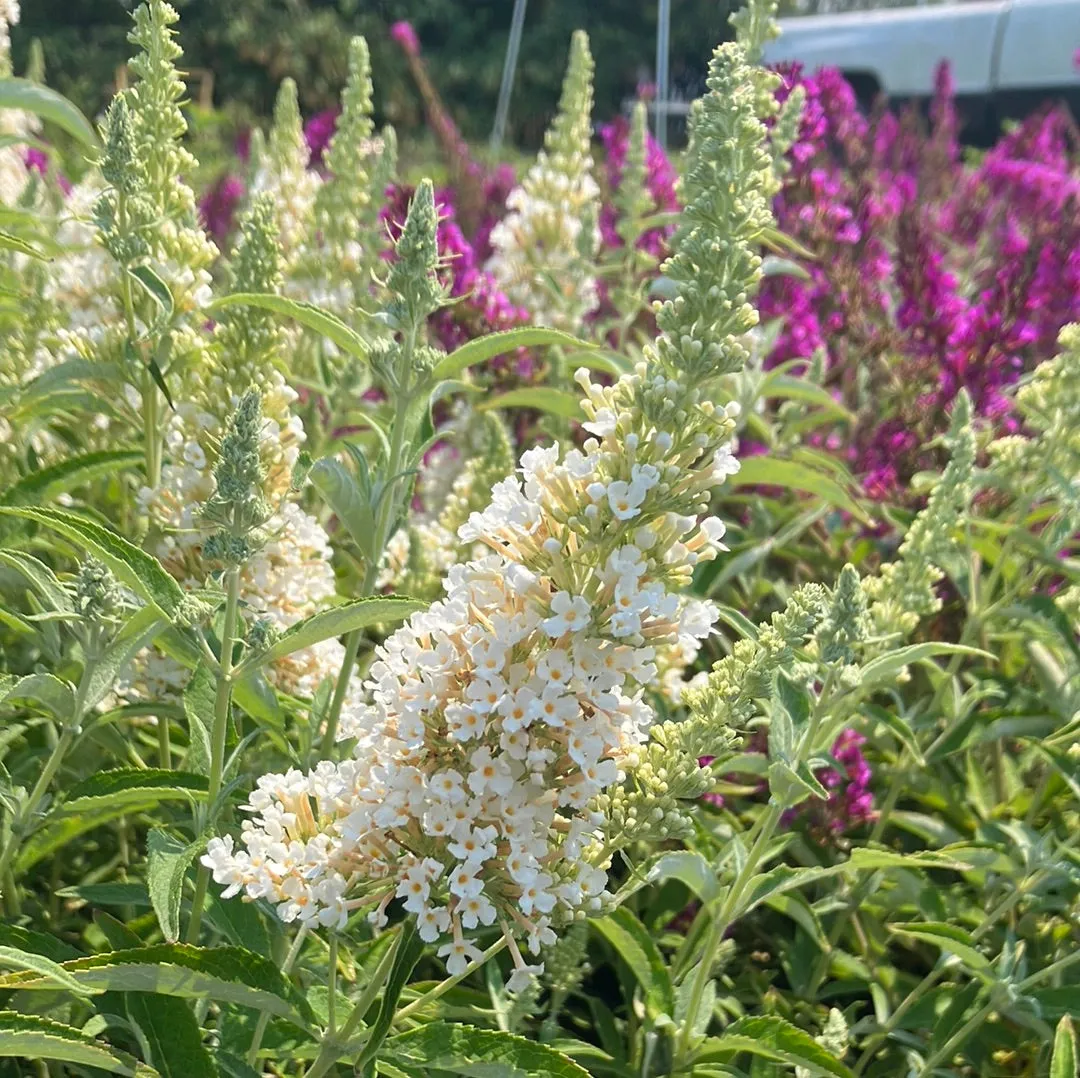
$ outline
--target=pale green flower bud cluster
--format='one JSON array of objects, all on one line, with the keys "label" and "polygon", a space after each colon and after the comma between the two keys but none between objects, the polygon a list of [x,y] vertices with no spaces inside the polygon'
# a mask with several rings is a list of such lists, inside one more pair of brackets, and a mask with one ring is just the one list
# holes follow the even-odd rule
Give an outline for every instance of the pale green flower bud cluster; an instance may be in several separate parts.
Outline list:
[{"label": "pale green flower bud cluster", "polygon": [[342,275],[352,284],[354,302],[367,291],[379,248],[367,231],[370,224],[369,206],[374,201],[376,206],[381,205],[381,193],[370,186],[370,163],[380,148],[372,138],[372,87],[368,47],[364,37],[352,38],[349,51],[348,80],[341,99],[341,110],[336,129],[324,156],[329,175],[315,196],[315,225],[321,241],[318,259],[325,275],[328,267],[333,276]]},{"label": "pale green flower bud cluster", "polygon": [[954,405],[947,442],[951,455],[950,460],[931,492],[926,506],[916,517],[904,538],[896,560],[882,566],[878,574],[863,583],[871,603],[869,613],[873,634],[879,637],[909,634],[922,619],[940,610],[941,602],[935,588],[944,575],[941,567],[958,543],[957,533],[967,513],[972,495],[976,444],[971,422],[971,404],[966,392],[960,392]]},{"label": "pale green flower bud cluster", "polygon": [[427,317],[445,303],[448,292],[437,276],[440,263],[437,244],[438,219],[434,199],[434,189],[430,180],[424,179],[418,186],[410,204],[402,232],[396,245],[397,256],[387,275],[386,287],[391,296],[385,308],[394,328],[414,332],[426,321]]},{"label": "pale green flower bud cluster", "polygon": [[114,622],[127,604],[127,598],[125,592],[109,569],[95,558],[88,557],[81,564],[72,585],[75,610],[90,626]]},{"label": "pale green flower bud cluster", "polygon": [[273,512],[265,493],[266,472],[261,457],[262,409],[260,392],[253,388],[244,394],[227,423],[214,472],[215,490],[202,509],[203,521],[221,526],[221,530],[208,537],[203,546],[203,553],[208,559],[238,565],[248,560],[252,551],[252,533],[266,524]]},{"label": "pale green flower bud cluster", "polygon": [[102,177],[110,186],[97,201],[94,210],[101,243],[117,263],[126,268],[145,259],[151,251],[149,238],[158,212],[148,194],[148,174],[138,152],[133,118],[126,98],[121,95],[112,100],[102,130],[104,149],[100,163]]},{"label": "pale green flower bud cluster", "polygon": [[786,156],[798,137],[806,93],[804,85],[800,84],[794,87],[777,112],[774,124],[770,132],[770,147],[775,175],[781,179],[790,169],[791,165]]},{"label": "pale green flower bud cluster", "polygon": [[[654,257],[650,252],[638,246],[638,241],[645,229],[644,223],[654,210],[654,201],[647,185],[647,111],[645,103],[638,101],[632,111],[625,161],[619,185],[610,198],[617,212],[617,230],[623,242],[621,246],[613,249],[610,258],[630,280],[620,287],[630,290],[654,264]],[[617,293],[613,296],[617,309],[637,310],[636,299],[631,296],[620,297]],[[613,288],[618,289],[620,285],[616,283]]]},{"label": "pale green flower bud cluster", "polygon": [[599,248],[599,188],[592,174],[591,129],[593,62],[586,33],[577,30],[573,35],[569,63],[555,120],[546,134],[544,148],[521,184],[507,198],[508,215],[491,230],[493,254],[487,266],[511,300],[531,310],[537,323],[571,331],[579,328],[582,318],[597,307],[598,299],[593,261]]},{"label": "pale green flower bud cluster", "polygon": [[1029,382],[1017,392],[1017,402],[1024,415],[1025,425],[1032,433],[1001,438],[991,443],[989,451],[999,473],[1023,496],[1030,499],[1047,496],[1062,497],[1064,484],[1052,481],[1053,473],[1070,481],[1080,473],[1080,323],[1063,327],[1059,336],[1059,355],[1039,365]]},{"label": "pale green flower bud cluster", "polygon": [[322,181],[317,172],[308,168],[310,154],[304,136],[295,82],[287,77],[280,85],[274,108],[273,123],[265,148],[253,146],[251,190],[253,195],[268,193],[273,197],[276,209],[278,235],[288,274],[303,261],[307,241],[314,228],[314,212],[316,195]]},{"label": "pale green flower bud cluster", "polygon": [[186,98],[186,89],[176,65],[183,52],[175,41],[177,13],[165,0],[149,0],[136,10],[129,40],[141,49],[128,64],[140,80],[126,94],[134,122],[137,155],[147,175],[147,193],[160,218],[155,238],[155,257],[177,271],[169,276],[172,282],[182,281],[184,268],[193,275],[188,303],[183,295],[174,298],[181,308],[207,300],[208,280],[200,275],[217,257],[217,249],[199,225],[195,193],[184,178],[192,173],[197,163],[181,141],[188,128],[179,104]]},{"label": "pale green flower bud cluster", "polygon": [[[236,393],[253,384],[262,386],[278,359],[283,337],[279,320],[270,312],[251,306],[238,306],[223,310],[215,332],[218,355],[219,380],[215,379],[210,392],[215,395]],[[241,219],[239,240],[230,267],[231,291],[238,293],[275,293],[280,291],[282,276],[272,197],[266,194],[256,197]]]},{"label": "pale green flower bud cluster", "polygon": [[728,43],[715,50],[707,82],[709,89],[693,126],[693,146],[681,193],[687,201],[673,242],[677,253],[665,263],[664,274],[677,285],[678,295],[659,306],[656,322],[662,334],[649,350],[666,370],[684,374],[692,384],[742,368],[748,353],[742,337],[759,322],[751,297],[761,275],[761,258],[756,247],[764,230],[772,223],[770,200],[777,186],[767,145],[765,128],[757,115],[753,71],[738,43]]},{"label": "pale green flower bud cluster", "polygon": [[816,652],[821,662],[827,665],[840,664],[846,666],[855,662],[857,646],[865,641],[869,633],[869,621],[865,591],[857,570],[848,563],[842,570],[832,593],[828,613],[816,635]]},{"label": "pale green flower bud cluster", "polygon": [[826,589],[813,583],[796,591],[783,611],[774,614],[770,622],[761,626],[756,640],[739,640],[731,654],[716,664],[703,685],[687,689],[682,698],[690,713],[686,720],[668,722],[653,728],[627,784],[612,791],[600,810],[611,816],[610,839],[617,847],[645,839],[662,839],[687,834],[693,827],[687,804],[705,792],[711,783],[710,772],[697,763],[704,756],[724,757],[735,744],[735,735],[758,710],[760,700],[772,697],[776,672],[789,669],[815,629],[827,616],[829,605]]}]

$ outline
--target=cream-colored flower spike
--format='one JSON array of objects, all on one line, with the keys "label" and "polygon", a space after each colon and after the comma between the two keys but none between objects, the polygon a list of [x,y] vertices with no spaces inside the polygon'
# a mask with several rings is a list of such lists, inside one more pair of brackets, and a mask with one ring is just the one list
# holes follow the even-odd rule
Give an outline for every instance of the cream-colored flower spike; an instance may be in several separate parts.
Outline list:
[{"label": "cream-colored flower spike", "polygon": [[586,33],[578,31],[573,34],[569,63],[555,120],[545,136],[544,148],[520,185],[512,191],[507,200],[508,214],[491,232],[493,254],[487,265],[514,304],[528,307],[538,324],[570,331],[579,330],[582,319],[598,305],[594,260],[599,246],[599,189],[592,175],[593,162],[590,150],[593,64]]}]

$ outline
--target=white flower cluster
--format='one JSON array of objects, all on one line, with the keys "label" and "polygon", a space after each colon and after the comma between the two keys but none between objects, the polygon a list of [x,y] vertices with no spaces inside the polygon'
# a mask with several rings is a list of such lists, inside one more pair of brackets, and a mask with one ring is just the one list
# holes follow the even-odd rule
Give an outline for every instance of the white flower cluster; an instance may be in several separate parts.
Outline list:
[{"label": "white flower cluster", "polygon": [[599,246],[599,189],[592,175],[593,162],[590,149],[593,63],[586,34],[579,30],[574,34],[557,115],[545,136],[545,144],[523,181],[507,198],[508,214],[491,232],[493,254],[486,266],[511,300],[531,310],[535,323],[574,332],[579,329],[582,318],[597,307],[599,299],[594,262]]},{"label": "white flower cluster", "polygon": [[[84,337],[92,344],[98,343],[106,333],[120,325],[123,317],[120,299],[120,269],[98,240],[99,232],[94,220],[94,208],[105,189],[102,177],[93,171],[72,188],[59,215],[55,236],[60,252],[54,260],[46,283],[46,295],[66,323],[65,331]],[[41,356],[41,367],[63,361],[69,349],[61,333],[50,356]]]},{"label": "white flower cluster", "polygon": [[591,258],[599,249],[600,235],[594,210],[600,190],[587,169],[574,178],[552,169],[542,150],[538,160],[530,169],[523,184],[513,189],[507,199],[508,214],[491,230],[492,255],[486,265],[508,297],[519,306],[528,306],[537,325],[573,330],[578,319],[598,307],[599,297],[596,276],[582,271],[583,253]]},{"label": "white flower cluster", "polygon": [[262,164],[256,171],[251,184],[251,197],[268,192],[274,201],[279,232],[279,242],[286,265],[291,266],[302,260],[311,229],[317,192],[323,181],[318,172],[308,167],[306,148],[302,154],[272,164]]},{"label": "white flower cluster", "polygon": [[[263,460],[267,470],[267,494],[276,511],[264,528],[266,540],[241,569],[240,596],[251,617],[266,619],[279,632],[320,609],[336,594],[329,537],[322,525],[288,498],[291,474],[306,436],[301,421],[288,410],[297,396],[277,372],[263,377],[264,426],[261,439]],[[205,532],[198,526],[201,507],[214,491],[213,462],[206,450],[218,442],[224,430],[224,420],[205,406],[179,403],[166,431],[165,442],[168,461],[163,467],[160,487],[140,491],[140,505],[160,533],[151,550],[176,579],[189,586],[201,586],[206,572],[199,555]],[[282,691],[305,698],[312,697],[321,680],[338,675],[345,652],[339,641],[329,640],[289,655],[265,671],[270,681]],[[148,651],[138,658],[126,691],[142,695],[152,686],[171,696],[182,682],[166,660]],[[230,400],[224,387],[211,388],[210,398]]]},{"label": "white flower cluster", "polygon": [[681,596],[696,563],[717,556],[725,529],[717,518],[698,521],[713,488],[738,467],[730,455],[731,412],[715,408],[678,380],[648,376],[644,364],[613,387],[598,387],[580,370],[591,439],[561,457],[557,447],[529,449],[520,459],[520,473],[495,485],[489,507],[471,515],[458,537],[487,547],[490,553],[448,572],[445,599],[412,618],[378,649],[366,684],[367,702],[343,711],[341,735],[357,742],[351,760],[321,763],[313,772],[264,776],[250,800],[240,847],[228,836],[211,840],[203,861],[227,892],[274,903],[282,920],[341,927],[352,910],[367,908],[374,924],[384,924],[389,904],[398,898],[455,975],[480,953],[465,933],[497,922],[511,945],[518,987],[539,967],[525,966],[513,938],[523,938],[533,955],[554,940],[553,926],[604,907],[609,858],[605,819],[593,802],[631,767],[656,715],[644,690],[655,678],[663,649],[709,635],[717,615],[713,606]]}]

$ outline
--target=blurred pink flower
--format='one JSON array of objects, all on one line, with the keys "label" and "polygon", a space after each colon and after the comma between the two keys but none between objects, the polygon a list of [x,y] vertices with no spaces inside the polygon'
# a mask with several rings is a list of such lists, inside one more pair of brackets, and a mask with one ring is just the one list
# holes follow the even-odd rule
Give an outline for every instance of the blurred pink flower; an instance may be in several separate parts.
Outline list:
[{"label": "blurred pink flower", "polygon": [[420,45],[418,37],[411,23],[404,19],[393,24],[390,28],[390,36],[409,56],[418,56],[420,49]]}]

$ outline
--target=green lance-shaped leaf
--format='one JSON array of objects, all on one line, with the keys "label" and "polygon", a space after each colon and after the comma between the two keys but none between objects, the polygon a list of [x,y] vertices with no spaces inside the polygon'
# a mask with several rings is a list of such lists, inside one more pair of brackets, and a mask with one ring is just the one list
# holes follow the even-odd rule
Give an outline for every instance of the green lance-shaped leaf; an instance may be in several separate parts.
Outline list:
[{"label": "green lance-shaped leaf", "polygon": [[496,409],[529,408],[568,419],[583,420],[584,416],[578,395],[569,391],[543,386],[521,388],[491,397],[476,405],[477,411],[487,411]]},{"label": "green lance-shaped leaf", "polygon": [[29,242],[9,232],[0,230],[0,250],[9,250],[40,261],[48,261],[47,257]]},{"label": "green lance-shaped leaf", "polygon": [[130,991],[124,997],[129,1017],[142,1033],[149,1049],[149,1056],[162,1078],[219,1078],[219,1073],[209,1052],[203,1043],[202,1032],[190,1006],[178,998],[157,994]]},{"label": "green lance-shaped leaf", "polygon": [[382,624],[394,624],[427,607],[427,602],[402,596],[381,596],[356,600],[315,614],[293,625],[268,648],[250,657],[236,669],[238,677],[258,667],[330,638],[334,638],[349,632]]},{"label": "green lance-shaped leaf", "polygon": [[553,1048],[503,1031],[478,1029],[465,1025],[429,1022],[409,1032],[387,1039],[378,1058],[412,1075],[429,1069],[449,1072],[469,1078],[588,1078],[589,1072]]},{"label": "green lance-shaped leaf", "polygon": [[675,994],[666,964],[653,938],[645,927],[626,906],[605,917],[593,919],[590,923],[599,934],[608,941],[642,987],[646,1008],[651,1018],[655,1020],[662,1015],[673,1016],[675,1011]]},{"label": "green lance-shaped leaf", "polygon": [[69,100],[55,91],[27,79],[11,77],[0,79],[0,108],[16,109],[32,113],[61,128],[85,146],[94,149],[98,148],[99,141],[93,127],[79,109]]},{"label": "green lance-shaped leaf", "polygon": [[438,363],[432,373],[433,381],[439,381],[455,378],[468,368],[477,364],[524,347],[557,346],[572,348],[576,350],[592,350],[597,346],[561,331],[540,327],[523,327],[478,337],[457,348]]},{"label": "green lance-shaped leaf", "polygon": [[96,775],[76,786],[61,805],[51,811],[43,827],[36,831],[20,850],[17,867],[21,873],[86,832],[127,814],[149,810],[164,801],[203,799],[207,791],[207,780],[204,776],[169,770],[149,769],[119,769]]},{"label": "green lance-shaped leaf", "polygon": [[[312,1023],[313,1014],[307,1000],[270,960],[236,947],[201,948],[185,944],[163,944],[155,946],[108,952],[63,963],[62,967],[80,986],[93,990],[128,992],[152,992],[189,999],[210,998],[220,1003],[229,1003],[251,1008],[284,1018],[304,1030]],[[56,988],[52,981],[32,971],[0,975],[0,989],[47,990]]]},{"label": "green lance-shaped leaf", "polygon": [[141,450],[110,450],[90,453],[62,461],[31,473],[0,493],[0,505],[10,506],[25,505],[40,505],[54,500],[58,496],[100,478],[114,475],[123,470],[140,464],[144,456]]},{"label": "green lance-shaped leaf", "polygon": [[982,658],[992,662],[996,660],[996,656],[984,650],[963,645],[934,641],[930,641],[902,647],[889,652],[873,660],[863,668],[859,688],[865,689],[892,679],[894,675],[908,665],[927,660],[939,655],[956,654]]},{"label": "green lance-shaped leaf", "polygon": [[90,1067],[133,1078],[158,1078],[158,1071],[127,1054],[99,1041],[75,1028],[42,1016],[4,1011],[0,1013],[0,1057],[23,1059],[27,1061],[42,1060],[69,1063],[82,1067]]},{"label": "green lance-shaped leaf", "polygon": [[372,507],[354,477],[340,461],[328,457],[316,461],[309,474],[310,481],[321,494],[366,558],[371,559],[374,555],[371,546],[374,541],[375,523]]},{"label": "green lance-shaped leaf", "polygon": [[1071,1018],[1066,1014],[1060,1021],[1055,1032],[1053,1051],[1051,1061],[1049,1078],[1077,1078],[1077,1053],[1075,1035]]},{"label": "green lance-shaped leaf", "polygon": [[734,487],[757,486],[775,486],[813,494],[827,502],[850,513],[865,524],[871,520],[842,484],[833,477],[799,462],[779,459],[766,455],[741,459],[740,471],[730,480]]},{"label": "green lance-shaped leaf", "polygon": [[70,684],[50,674],[43,673],[30,675],[20,678],[0,691],[0,703],[10,706],[16,703],[30,701],[41,705],[63,724],[74,719],[75,701],[75,692]]},{"label": "green lance-shaped leaf", "polygon": [[0,968],[27,972],[35,974],[51,982],[53,986],[65,989],[79,996],[83,996],[97,994],[100,990],[87,987],[81,984],[66,971],[63,966],[43,955],[0,944]]},{"label": "green lance-shaped leaf", "polygon": [[41,508],[0,506],[0,514],[22,518],[52,529],[91,553],[107,566],[119,579],[147,601],[154,604],[167,616],[174,618],[186,597],[180,586],[165,570],[156,559],[111,530],[94,521],[69,511]]},{"label": "green lance-shaped leaf", "polygon": [[959,926],[941,922],[910,922],[906,923],[893,923],[886,926],[889,931],[904,937],[929,943],[944,952],[955,955],[971,970],[984,970],[990,965],[987,957],[978,951],[970,933]]},{"label": "green lance-shaped leaf", "polygon": [[813,1078],[852,1078],[852,1072],[848,1067],[815,1041],[812,1036],[778,1016],[767,1015],[744,1018],[735,1022],[720,1036],[706,1040],[695,1060],[696,1065],[724,1062],[741,1053],[747,1053],[776,1062],[804,1068]]},{"label": "green lance-shaped leaf", "polygon": [[398,1000],[424,950],[424,945],[415,930],[415,923],[410,919],[402,924],[395,946],[394,955],[377,1016],[369,1031],[367,1041],[356,1062],[356,1073],[362,1073],[367,1064],[377,1056],[392,1026]]},{"label": "green lance-shaped leaf", "polygon": [[348,354],[356,358],[366,360],[371,349],[363,338],[333,314],[312,304],[292,300],[273,294],[247,293],[234,293],[219,298],[207,307],[211,312],[239,305],[251,306],[267,310],[294,321],[328,339]]},{"label": "green lance-shaped leaf", "polygon": [[44,956],[57,963],[84,956],[82,952],[51,933],[39,932],[9,923],[0,922],[0,945]]},{"label": "green lance-shaped leaf", "polygon": [[50,568],[33,556],[21,551],[12,551],[0,549],[0,565],[6,565],[24,578],[43,603],[47,611],[54,612],[74,613],[73,599]]},{"label": "green lance-shaped leaf", "polygon": [[206,843],[202,838],[190,843],[184,843],[161,829],[151,829],[147,839],[147,883],[151,902],[166,941],[172,943],[179,939],[180,929],[180,912],[184,880],[188,869]]}]

